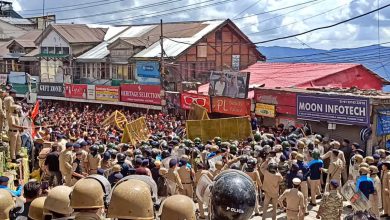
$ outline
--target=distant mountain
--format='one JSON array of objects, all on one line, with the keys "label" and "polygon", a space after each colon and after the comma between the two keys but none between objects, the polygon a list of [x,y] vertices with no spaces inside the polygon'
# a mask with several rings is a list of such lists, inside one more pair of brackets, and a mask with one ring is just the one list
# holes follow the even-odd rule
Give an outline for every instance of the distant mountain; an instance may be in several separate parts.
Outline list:
[{"label": "distant mountain", "polygon": [[[380,47],[373,45],[375,46],[370,46],[357,48],[339,49],[326,50],[316,49],[302,49],[276,46],[270,47],[258,47],[258,50],[267,57],[267,62],[311,63],[315,62],[320,63],[359,63],[376,73],[387,80],[390,80],[390,47]],[[390,91],[390,86],[384,88],[385,91]]]}]

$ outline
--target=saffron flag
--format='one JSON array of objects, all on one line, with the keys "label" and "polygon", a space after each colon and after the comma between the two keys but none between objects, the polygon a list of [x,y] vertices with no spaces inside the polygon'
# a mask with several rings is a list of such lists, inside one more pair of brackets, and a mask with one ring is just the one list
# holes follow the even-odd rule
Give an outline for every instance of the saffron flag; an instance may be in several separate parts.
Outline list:
[{"label": "saffron flag", "polygon": [[34,121],[39,112],[39,108],[40,104],[38,103],[41,103],[37,100],[35,105],[31,113],[31,119]]}]

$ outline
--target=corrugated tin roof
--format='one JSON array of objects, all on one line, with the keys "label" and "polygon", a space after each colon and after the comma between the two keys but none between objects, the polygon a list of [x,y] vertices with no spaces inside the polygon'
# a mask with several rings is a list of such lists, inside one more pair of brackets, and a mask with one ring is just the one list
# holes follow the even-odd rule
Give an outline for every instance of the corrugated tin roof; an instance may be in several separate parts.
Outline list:
[{"label": "corrugated tin roof", "polygon": [[[167,57],[173,57],[177,56],[198,41],[203,37],[208,34],[223,23],[225,20],[218,20],[214,21],[207,21],[200,24],[196,23],[199,27],[195,27],[198,31],[195,33],[190,37],[170,37],[170,39],[166,38],[164,40],[164,50]],[[134,57],[139,58],[148,58],[159,57],[161,54],[161,50],[160,41],[157,41],[149,47],[135,55]],[[183,33],[179,32],[178,35],[183,35]],[[189,32],[184,32],[187,34]]]},{"label": "corrugated tin roof", "polygon": [[56,30],[64,39],[70,43],[95,43],[99,42],[99,43],[103,41],[107,29],[101,28],[90,28],[86,25],[82,24],[51,24],[52,28]]},{"label": "corrugated tin roof", "polygon": [[105,37],[106,40],[101,43],[95,47],[78,57],[78,61],[99,60],[104,59],[108,54],[109,56],[109,50],[107,49],[108,45],[116,40],[121,37],[128,38],[133,37],[137,37],[141,36],[146,33],[152,29],[156,27],[156,25],[147,25],[143,26],[134,26],[110,27],[108,30],[106,35],[110,35],[110,37]]},{"label": "corrugated tin roof", "polygon": [[[264,85],[263,88],[273,88],[282,87],[282,88],[298,86],[298,85],[316,80],[343,71],[359,66],[361,64],[347,63],[276,63],[257,63],[240,72],[250,72],[250,82],[249,87],[251,88],[258,87]],[[209,85],[210,84],[206,84],[199,87],[199,92],[204,93],[208,93]]]},{"label": "corrugated tin roof", "polygon": [[30,21],[30,20],[22,18],[5,17],[0,17],[0,21],[1,20],[10,24],[17,25],[31,25],[34,23]]}]

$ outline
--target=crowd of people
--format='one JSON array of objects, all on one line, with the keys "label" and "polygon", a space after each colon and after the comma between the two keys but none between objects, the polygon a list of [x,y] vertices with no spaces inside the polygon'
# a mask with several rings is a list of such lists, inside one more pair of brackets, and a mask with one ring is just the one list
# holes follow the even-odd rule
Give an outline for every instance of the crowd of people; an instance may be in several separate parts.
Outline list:
[{"label": "crowd of people", "polygon": [[[364,147],[345,139],[338,141],[316,134],[307,127],[299,128],[281,125],[271,128],[260,126],[254,116],[250,119],[254,135],[246,140],[226,140],[216,137],[212,140],[186,139],[185,117],[159,113],[136,113],[121,108],[130,121],[145,116],[150,133],[149,140],[139,140],[137,144],[121,143],[122,131],[113,125],[104,127],[100,124],[115,110],[111,107],[66,104],[58,102],[41,102],[35,125],[36,134],[32,140],[33,147],[23,142],[10,139],[10,162],[18,163],[20,146],[27,147],[37,162],[30,167],[38,169],[26,184],[16,181],[13,190],[9,188],[9,177],[0,176],[0,219],[158,219],[250,219],[254,215],[276,219],[278,209],[286,212],[287,219],[304,219],[310,208],[319,205],[317,219],[340,219],[344,208],[341,187],[348,181],[355,183],[355,190],[363,195],[370,205],[365,214],[372,219],[390,216],[390,152],[379,148],[373,156],[365,156]],[[20,107],[12,102],[5,110],[4,117],[8,118],[9,133],[21,139],[19,131],[29,129],[10,118],[22,115],[29,118],[33,107]],[[272,211],[267,213],[271,204]]]}]

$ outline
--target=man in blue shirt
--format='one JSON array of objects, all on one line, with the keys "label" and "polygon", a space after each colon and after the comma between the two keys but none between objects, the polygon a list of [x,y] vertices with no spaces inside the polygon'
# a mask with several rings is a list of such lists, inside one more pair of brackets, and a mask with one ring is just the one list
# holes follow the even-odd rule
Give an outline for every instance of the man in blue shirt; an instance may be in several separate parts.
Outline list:
[{"label": "man in blue shirt", "polygon": [[8,184],[9,178],[5,176],[0,176],[0,189],[4,189],[10,191],[12,195],[12,196],[16,197],[20,197],[22,193],[23,187],[24,186],[20,185],[18,186],[16,192],[15,190],[11,190],[8,186]]},{"label": "man in blue shirt", "polygon": [[321,170],[324,166],[323,162],[320,158],[320,153],[318,149],[314,149],[311,155],[313,159],[308,164],[308,165],[310,172],[310,178],[309,182],[311,191],[311,200],[310,205],[315,206],[316,206],[316,196],[319,195],[320,191],[321,183],[320,179],[321,177]]},{"label": "man in blue shirt", "polygon": [[361,192],[364,194],[367,199],[368,201],[370,196],[370,195],[376,193],[373,180],[366,175],[370,172],[368,167],[361,167],[359,170],[360,176],[357,180],[356,185],[356,191]]}]

